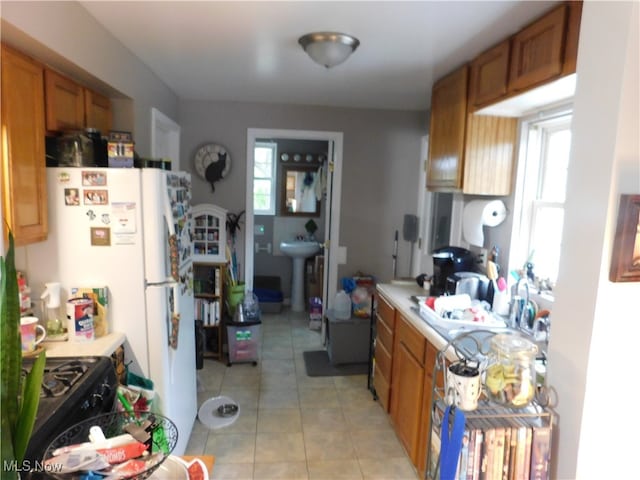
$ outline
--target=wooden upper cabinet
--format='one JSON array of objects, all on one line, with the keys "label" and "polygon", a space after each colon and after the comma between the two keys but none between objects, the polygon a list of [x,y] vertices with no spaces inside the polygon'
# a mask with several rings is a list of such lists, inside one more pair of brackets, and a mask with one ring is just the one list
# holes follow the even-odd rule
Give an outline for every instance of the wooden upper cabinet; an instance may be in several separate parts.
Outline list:
[{"label": "wooden upper cabinet", "polygon": [[576,72],[577,56],[583,1],[570,1],[568,9],[568,16],[566,30],[565,45],[564,62],[562,75],[568,75]]},{"label": "wooden upper cabinet", "polygon": [[470,112],[501,99],[507,92],[509,69],[510,40],[505,40],[477,57],[470,64],[469,106]]},{"label": "wooden upper cabinet", "polygon": [[84,91],[83,87],[72,80],[65,77],[52,70],[46,69],[45,74],[46,121],[46,130],[53,131],[78,130],[83,129],[85,124],[84,119],[85,106],[84,105]]},{"label": "wooden upper cabinet", "polygon": [[48,231],[47,212],[47,198],[45,156],[45,140],[43,66],[2,44],[1,57],[1,113],[2,133],[0,143],[2,155],[2,189],[4,217],[15,238],[16,246],[46,240]]},{"label": "wooden upper cabinet", "polygon": [[111,109],[111,102],[109,98],[82,86],[74,81],[52,70],[45,69],[46,124],[46,129],[51,132],[59,132],[69,130],[81,130],[85,128],[94,128],[106,135],[111,129],[112,114]]},{"label": "wooden upper cabinet", "polygon": [[429,149],[429,161],[427,171],[427,189],[434,191],[462,191],[467,194],[490,195],[507,195],[511,193],[512,183],[517,120],[513,118],[468,114],[467,109],[467,93],[466,82],[470,68],[466,66],[439,80],[434,86],[432,97]]},{"label": "wooden upper cabinet", "polygon": [[91,90],[85,88],[84,95],[86,120],[85,125],[88,128],[94,128],[101,132],[105,136],[111,129],[111,103],[109,98]]},{"label": "wooden upper cabinet", "polygon": [[463,194],[488,195],[510,195],[512,190],[515,157],[515,150],[517,135],[517,118],[468,114],[466,135],[463,186]]},{"label": "wooden upper cabinet", "polygon": [[512,42],[509,83],[508,87],[510,91],[523,91],[560,76],[563,70],[566,23],[568,6],[564,3],[514,35]]},{"label": "wooden upper cabinet", "polygon": [[439,80],[433,86],[431,101],[429,156],[427,171],[427,188],[431,190],[453,190],[460,189],[462,185],[463,162],[467,107],[467,95],[469,72],[469,67],[465,65]]}]

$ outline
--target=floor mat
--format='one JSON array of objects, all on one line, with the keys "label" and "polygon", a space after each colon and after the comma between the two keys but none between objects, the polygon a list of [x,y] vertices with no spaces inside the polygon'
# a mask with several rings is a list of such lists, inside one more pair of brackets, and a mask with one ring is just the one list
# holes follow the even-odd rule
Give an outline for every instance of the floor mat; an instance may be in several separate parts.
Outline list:
[{"label": "floor mat", "polygon": [[340,376],[368,374],[368,364],[364,363],[333,365],[331,364],[326,350],[320,350],[318,351],[307,351],[303,352],[303,356],[307,375],[312,377],[319,376]]}]

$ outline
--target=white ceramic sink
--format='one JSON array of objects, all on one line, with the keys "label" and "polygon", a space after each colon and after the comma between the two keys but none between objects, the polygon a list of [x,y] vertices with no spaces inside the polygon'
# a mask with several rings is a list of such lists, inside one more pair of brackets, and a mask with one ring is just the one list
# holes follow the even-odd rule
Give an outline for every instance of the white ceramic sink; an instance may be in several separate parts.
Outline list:
[{"label": "white ceramic sink", "polygon": [[305,258],[313,255],[320,250],[320,246],[318,242],[312,241],[290,241],[286,242],[281,242],[280,247],[281,251],[286,255],[293,258]]},{"label": "white ceramic sink", "polygon": [[309,257],[320,251],[320,243],[313,241],[299,241],[280,242],[280,249],[285,255],[291,257],[293,262],[291,293],[291,310],[297,312],[301,312],[305,311],[304,294],[304,266],[305,258]]}]

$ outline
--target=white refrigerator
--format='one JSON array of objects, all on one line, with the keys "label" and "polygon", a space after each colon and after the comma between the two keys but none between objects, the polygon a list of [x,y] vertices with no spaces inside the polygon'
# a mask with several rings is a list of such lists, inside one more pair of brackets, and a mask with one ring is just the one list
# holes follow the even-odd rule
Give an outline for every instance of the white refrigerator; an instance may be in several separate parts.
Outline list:
[{"label": "white refrigerator", "polygon": [[30,285],[38,297],[46,281],[60,281],[67,300],[73,287],[108,287],[108,312],[109,330],[126,334],[125,352],[130,371],[153,379],[155,393],[154,410],[170,418],[178,426],[179,438],[173,454],[180,455],[184,453],[197,414],[194,315],[192,284],[192,258],[190,201],[191,197],[190,175],[183,172],[171,172],[158,169],[108,168],[47,168],[49,219],[49,235],[47,241],[27,246],[25,252]]}]

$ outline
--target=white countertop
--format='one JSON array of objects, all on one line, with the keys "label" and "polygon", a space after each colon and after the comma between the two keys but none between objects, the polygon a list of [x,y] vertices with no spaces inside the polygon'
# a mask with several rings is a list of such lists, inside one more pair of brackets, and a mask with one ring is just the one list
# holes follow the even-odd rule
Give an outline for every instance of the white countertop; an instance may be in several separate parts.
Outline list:
[{"label": "white countertop", "polygon": [[[448,341],[424,320],[410,307],[416,307],[416,303],[411,298],[411,296],[428,296],[428,292],[421,288],[416,284],[410,284],[403,283],[399,284],[378,284],[377,289],[393,307],[400,311],[405,319],[414,327],[427,338],[427,339],[436,349],[441,350],[447,346]],[[446,355],[449,360],[453,360],[457,359],[452,347]]]},{"label": "white countertop", "polygon": [[91,356],[110,356],[120,345],[124,343],[126,338],[124,334],[119,332],[115,332],[88,342],[62,341],[50,342],[44,341],[40,344],[44,346],[47,357],[68,357]]}]

